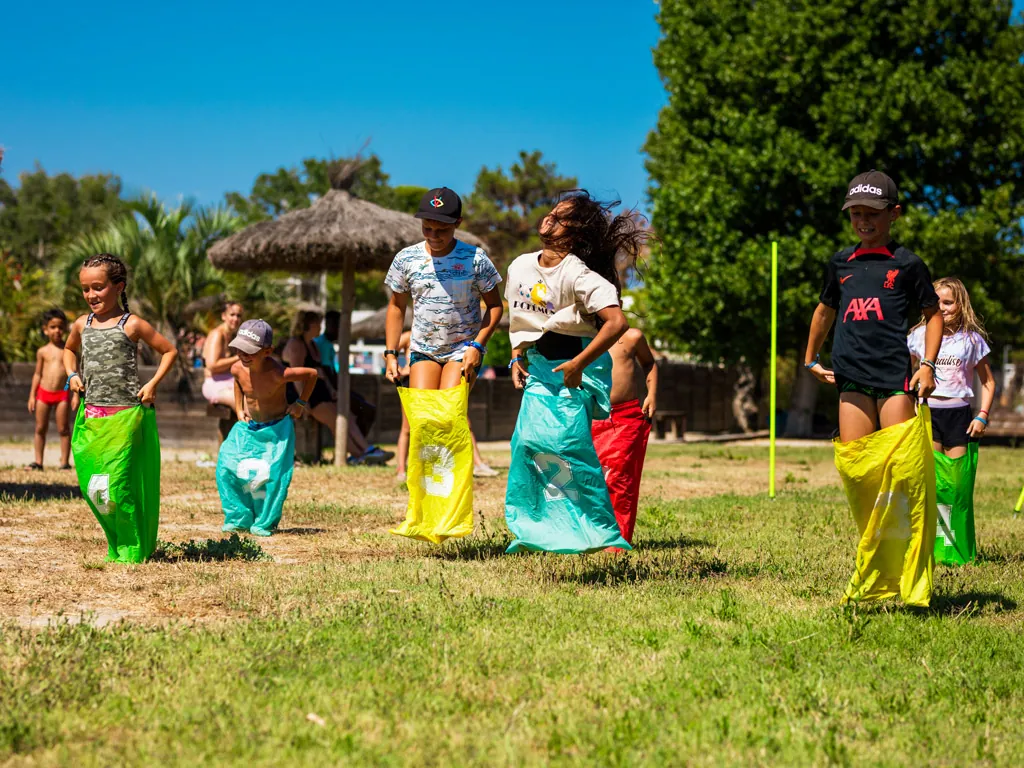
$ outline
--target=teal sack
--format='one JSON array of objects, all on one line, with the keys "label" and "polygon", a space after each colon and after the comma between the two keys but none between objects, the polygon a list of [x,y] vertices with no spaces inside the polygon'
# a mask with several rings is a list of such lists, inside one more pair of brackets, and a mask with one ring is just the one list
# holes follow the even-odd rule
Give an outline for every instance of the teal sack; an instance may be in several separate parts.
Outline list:
[{"label": "teal sack", "polygon": [[627,550],[632,548],[622,537],[613,510],[604,476],[593,443],[591,423],[594,418],[606,418],[610,411],[611,357],[606,353],[585,369],[580,389],[569,389],[564,386],[562,373],[551,370],[562,361],[551,361],[531,349],[528,353],[529,373],[511,445],[511,460],[507,486],[505,507],[507,526],[515,537],[507,552],[530,550],[563,553],[583,553],[618,547]]},{"label": "teal sack", "polygon": [[967,453],[962,457],[951,459],[935,450],[936,481],[938,514],[938,521],[934,551],[935,563],[949,565],[963,565],[974,561],[976,554],[976,543],[974,519],[973,500],[979,454],[979,442],[972,441],[967,444]]},{"label": "teal sack", "polygon": [[218,490],[225,519],[223,531],[249,531],[261,535],[269,535],[278,527],[292,477],[294,464],[295,433],[292,417],[286,416],[279,421],[262,424],[236,422],[220,448],[216,474]]},{"label": "teal sack", "polygon": [[86,419],[84,402],[78,409],[72,441],[72,449],[81,491],[104,531],[108,544],[107,561],[138,563],[145,561],[155,550],[159,520],[160,490],[160,446],[154,410],[150,407],[135,406],[106,417]]}]

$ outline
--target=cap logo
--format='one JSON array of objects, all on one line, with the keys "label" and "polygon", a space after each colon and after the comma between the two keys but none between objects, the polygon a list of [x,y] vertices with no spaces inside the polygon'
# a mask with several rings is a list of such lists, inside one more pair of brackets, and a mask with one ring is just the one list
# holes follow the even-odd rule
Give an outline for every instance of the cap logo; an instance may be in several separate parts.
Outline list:
[{"label": "cap logo", "polygon": [[241,329],[237,332],[239,336],[243,336],[259,343],[262,343],[262,339],[260,335],[248,329]]},{"label": "cap logo", "polygon": [[434,209],[438,208],[443,207],[444,203],[440,196],[441,195],[435,195],[431,201],[430,200],[430,204]]},{"label": "cap logo", "polygon": [[883,189],[867,184],[859,184],[848,191],[848,197],[858,193],[866,193],[880,196],[883,195]]}]

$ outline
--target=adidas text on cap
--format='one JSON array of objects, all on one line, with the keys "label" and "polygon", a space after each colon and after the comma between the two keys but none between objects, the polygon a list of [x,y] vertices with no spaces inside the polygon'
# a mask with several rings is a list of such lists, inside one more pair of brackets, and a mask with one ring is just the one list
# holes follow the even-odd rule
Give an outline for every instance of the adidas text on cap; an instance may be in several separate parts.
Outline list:
[{"label": "adidas text on cap", "polygon": [[862,205],[877,209],[883,209],[898,203],[898,191],[895,183],[888,175],[875,170],[857,176],[850,182],[843,207],[844,211],[855,205]]},{"label": "adidas text on cap", "polygon": [[273,346],[273,333],[270,325],[262,319],[253,319],[242,322],[235,337],[228,345],[230,349],[236,349],[249,354],[256,354],[263,349]]},{"label": "adidas text on cap", "polygon": [[415,218],[432,220],[453,225],[462,217],[462,201],[456,193],[447,187],[443,187],[430,190],[422,197]]}]

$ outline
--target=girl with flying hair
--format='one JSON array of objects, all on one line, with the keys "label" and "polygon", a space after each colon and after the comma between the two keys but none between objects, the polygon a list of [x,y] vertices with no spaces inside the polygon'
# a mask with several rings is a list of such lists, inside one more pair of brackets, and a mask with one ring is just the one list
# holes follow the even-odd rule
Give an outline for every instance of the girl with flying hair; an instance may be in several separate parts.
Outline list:
[{"label": "girl with flying hair", "polygon": [[614,203],[600,203],[583,190],[568,191],[537,228],[544,249],[517,257],[509,267],[506,288],[513,353],[510,365],[515,386],[525,390],[512,443],[512,454],[506,497],[506,521],[515,538],[507,551],[540,550],[568,553],[590,552],[613,547],[631,549],[620,533],[591,435],[591,422],[609,415],[612,363],[608,350],[629,327],[620,305],[619,261],[634,266],[649,234],[634,211],[613,215]]}]

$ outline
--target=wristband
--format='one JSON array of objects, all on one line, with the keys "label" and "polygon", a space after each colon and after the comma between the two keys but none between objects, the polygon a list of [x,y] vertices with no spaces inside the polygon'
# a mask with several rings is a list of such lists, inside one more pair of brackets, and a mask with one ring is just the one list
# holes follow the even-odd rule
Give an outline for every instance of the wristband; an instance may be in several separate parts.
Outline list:
[{"label": "wristband", "polygon": [[936,367],[934,362],[930,360],[926,359],[921,359],[921,366],[928,366],[934,372],[936,371]]},{"label": "wristband", "polygon": [[398,354],[397,350],[391,349],[385,349],[383,354],[385,358],[390,355],[395,357],[397,360]]},{"label": "wristband", "polygon": [[309,404],[304,400],[300,398],[295,400],[294,403],[308,410],[309,408]]},{"label": "wristband", "polygon": [[986,409],[979,409],[978,413],[981,414],[983,413],[984,414],[988,415],[989,413],[990,412]]},{"label": "wristband", "polygon": [[988,426],[988,420],[980,416],[975,416],[973,420],[975,420],[980,421],[983,425]]},{"label": "wristband", "polygon": [[815,356],[813,361],[809,363],[804,364],[805,368],[809,370],[815,366],[819,364],[820,358],[820,354]]},{"label": "wristband", "polygon": [[523,362],[524,358],[520,356],[512,359],[508,365],[508,369],[511,370],[515,363],[519,362]]},{"label": "wristband", "polygon": [[467,342],[466,346],[471,347],[477,349],[482,356],[486,355],[486,347],[482,345],[474,340]]}]

